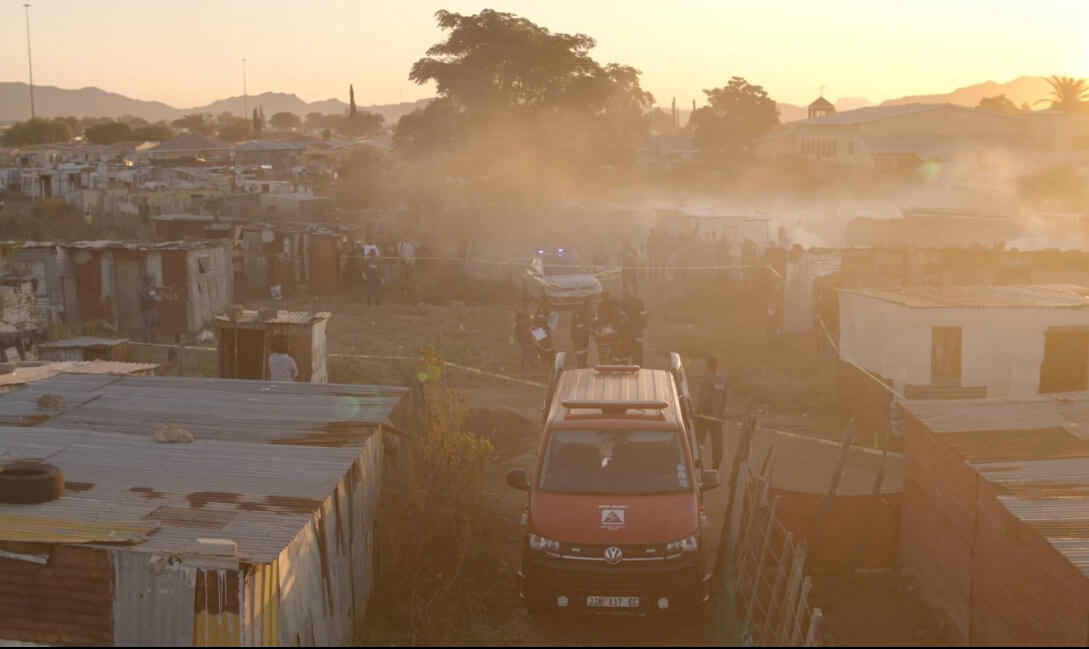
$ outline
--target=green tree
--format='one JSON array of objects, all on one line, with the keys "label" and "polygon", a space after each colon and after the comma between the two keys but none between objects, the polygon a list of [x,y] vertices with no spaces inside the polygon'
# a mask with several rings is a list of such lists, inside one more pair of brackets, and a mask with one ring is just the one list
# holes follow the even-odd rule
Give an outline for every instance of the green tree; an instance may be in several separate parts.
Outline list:
[{"label": "green tree", "polygon": [[255,137],[260,137],[262,130],[262,120],[260,116],[257,108],[254,108],[252,116],[252,132]]},{"label": "green tree", "polygon": [[194,113],[184,115],[183,117],[175,120],[170,124],[176,128],[187,130],[191,132],[207,135],[211,135],[215,133],[218,127],[211,115]]},{"label": "green tree", "polygon": [[254,121],[246,118],[232,116],[228,118],[222,118],[217,132],[218,137],[223,140],[229,142],[237,142],[252,139],[253,135]]},{"label": "green tree", "polygon": [[137,128],[133,130],[132,136],[132,140],[143,141],[162,142],[173,138],[175,134],[170,128],[163,124],[157,124]]},{"label": "green tree", "polygon": [[140,127],[149,125],[148,121],[142,118],[128,114],[126,114],[117,118],[115,121],[122,123],[134,129]]},{"label": "green tree", "polygon": [[280,112],[272,115],[268,123],[273,127],[280,130],[292,130],[302,126],[302,120],[296,115],[290,112]]},{"label": "green tree", "polygon": [[350,83],[350,92],[348,114],[349,118],[354,118],[357,113],[357,109],[355,101],[354,92],[354,86]]},{"label": "green tree", "polygon": [[79,119],[73,116],[61,117],[54,118],[53,122],[63,122],[67,124],[72,135],[75,136],[83,133],[84,129]]},{"label": "green tree", "polygon": [[350,208],[361,208],[378,207],[386,204],[390,182],[390,167],[391,161],[387,153],[372,147],[361,147],[348,156],[340,166],[338,174],[340,181],[337,187],[338,195],[342,206]]},{"label": "green tree", "polygon": [[114,121],[90,127],[85,130],[84,135],[87,140],[95,144],[100,144],[107,145],[134,139],[133,132],[129,126],[121,122]]},{"label": "green tree", "polygon": [[1072,77],[1054,75],[1045,79],[1051,88],[1050,96],[1035,103],[1049,102],[1052,109],[1060,110],[1066,113],[1078,113],[1087,112],[1089,95],[1089,82],[1085,79],[1077,79]]},{"label": "green tree", "polygon": [[725,87],[704,90],[709,105],[696,110],[691,119],[695,126],[694,142],[706,154],[713,157],[735,157],[748,154],[754,140],[764,135],[779,122],[778,107],[761,86],[751,84],[742,77],[732,77]]},{"label": "green tree", "polygon": [[1020,110],[1004,93],[996,96],[982,98],[976,108],[1010,115],[1015,115],[1020,114]]},{"label": "green tree", "polygon": [[423,109],[401,119],[395,133],[395,146],[403,155],[418,162],[442,164],[439,176],[458,178],[476,185],[517,191],[542,187],[547,176],[559,184],[585,181],[588,171],[599,171],[605,165],[629,161],[647,129],[643,114],[650,106],[653,98],[639,87],[638,71],[628,66],[598,63],[589,55],[596,42],[587,35],[554,33],[514,14],[485,10],[469,16],[440,10],[436,15],[439,27],[448,34],[411,67],[410,79],[418,84],[434,83],[439,97]]},{"label": "green tree", "polygon": [[381,132],[384,121],[384,117],[378,114],[365,111],[350,113],[341,117],[335,121],[335,127],[341,134],[353,137],[366,137],[376,135]]},{"label": "green tree", "polygon": [[23,146],[71,141],[73,134],[72,129],[66,121],[62,119],[32,118],[32,119],[16,123],[3,132],[2,141],[5,146]]}]

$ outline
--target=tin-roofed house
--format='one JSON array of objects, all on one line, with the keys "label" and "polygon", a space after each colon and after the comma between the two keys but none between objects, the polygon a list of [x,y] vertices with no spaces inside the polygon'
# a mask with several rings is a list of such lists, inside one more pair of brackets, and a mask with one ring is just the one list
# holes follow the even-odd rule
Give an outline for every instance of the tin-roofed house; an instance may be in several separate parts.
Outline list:
[{"label": "tin-roofed house", "polygon": [[[349,643],[364,619],[375,576],[375,528],[382,470],[382,435],[405,390],[378,386],[289,384],[231,380],[59,375],[0,396],[0,457],[15,459],[45,458],[65,473],[61,497],[36,504],[0,504],[0,643],[139,645],[324,645]],[[156,442],[156,427],[173,423],[194,437],[190,443]],[[59,412],[42,412],[35,403],[42,394],[59,394],[64,404]]]},{"label": "tin-roofed house", "polygon": [[73,324],[79,322],[76,277],[67,250],[60,244],[53,242],[5,242],[0,244],[2,250],[4,272],[12,278],[14,284],[23,284],[22,277],[30,278],[34,299],[33,306],[44,325],[63,322]]},{"label": "tin-roofed house", "polygon": [[1023,646],[1084,645],[1089,634],[1089,442],[1089,396],[1083,392],[1013,398],[958,401],[909,402],[905,406],[905,467],[900,546],[902,563],[918,582],[922,596],[947,618],[961,643],[972,645]]},{"label": "tin-roofed house", "polygon": [[908,399],[959,399],[1076,391],[1089,389],[1089,288],[1073,285],[1022,285],[1018,286],[933,286],[896,288],[846,289],[839,290],[840,351],[844,369],[841,382],[842,393],[861,399],[881,398],[887,406],[890,394],[856,369],[863,368]]},{"label": "tin-roofed house", "polygon": [[155,286],[163,288],[164,299],[159,308],[159,332],[171,336],[176,333],[194,333],[210,323],[214,313],[233,301],[233,273],[230,241],[218,240],[156,243],[129,243],[110,241],[73,243],[65,246],[74,264],[79,301],[79,316],[84,321],[103,320],[115,324],[119,333],[128,336],[140,336],[142,328],[138,291],[145,273],[151,275]]}]

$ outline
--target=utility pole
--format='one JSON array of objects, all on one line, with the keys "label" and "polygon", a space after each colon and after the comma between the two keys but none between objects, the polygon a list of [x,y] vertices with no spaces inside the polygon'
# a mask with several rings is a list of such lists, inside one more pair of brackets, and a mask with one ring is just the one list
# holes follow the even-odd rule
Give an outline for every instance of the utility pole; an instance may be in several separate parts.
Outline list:
[{"label": "utility pole", "polygon": [[35,116],[34,95],[34,87],[32,66],[31,47],[29,20],[29,11],[30,3],[24,4],[26,20],[27,46],[29,78],[30,102],[30,110],[32,120]]},{"label": "utility pole", "polygon": [[249,115],[247,101],[247,93],[246,70],[246,60],[244,57],[242,60],[243,82],[243,116],[245,117]]}]

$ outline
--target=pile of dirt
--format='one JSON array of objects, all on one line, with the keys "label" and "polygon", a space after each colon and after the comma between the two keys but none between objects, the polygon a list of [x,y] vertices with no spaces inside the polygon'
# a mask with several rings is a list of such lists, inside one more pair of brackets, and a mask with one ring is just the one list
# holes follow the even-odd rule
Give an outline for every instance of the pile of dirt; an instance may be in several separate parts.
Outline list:
[{"label": "pile of dirt", "polygon": [[521,414],[509,408],[474,407],[470,409],[465,423],[466,429],[486,438],[493,442],[496,458],[505,459],[517,456],[534,447],[537,441],[539,426]]}]

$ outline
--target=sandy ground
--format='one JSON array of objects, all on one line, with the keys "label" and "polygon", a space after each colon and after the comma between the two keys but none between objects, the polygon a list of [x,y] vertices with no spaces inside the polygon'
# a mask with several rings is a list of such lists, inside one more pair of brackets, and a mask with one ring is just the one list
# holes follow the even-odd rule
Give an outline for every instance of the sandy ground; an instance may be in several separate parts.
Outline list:
[{"label": "sandy ground", "polygon": [[[760,426],[838,442],[846,422],[834,410],[834,368],[830,359],[819,354],[815,338],[800,337],[770,348],[764,338],[762,308],[734,295],[711,300],[678,288],[666,277],[644,286],[649,309],[646,362],[651,366],[664,366],[670,350],[682,353],[693,383],[698,382],[702,355],[712,351],[721,357],[730,386],[731,412],[739,417],[750,404],[760,412]],[[390,290],[382,307],[368,308],[348,296],[317,296],[251,303],[295,310],[327,310],[334,314],[329,324],[329,348],[332,355],[413,356],[423,344],[441,347],[446,360],[525,380],[543,382],[547,377],[546,367],[517,371],[517,349],[509,338],[516,293],[505,303],[467,305],[457,301],[441,306],[414,303],[413,297]],[[816,574],[814,601],[825,610],[825,638],[831,644],[942,644],[943,634],[908,582],[894,568],[873,575],[847,572]],[[505,515],[517,522],[525,503],[525,494],[505,487],[504,476],[510,467],[530,468],[536,453],[543,389],[448,368],[445,377],[449,385],[467,391],[474,409],[474,429],[494,441],[497,454],[489,475],[489,487],[499,495]],[[668,621],[599,617],[540,623],[521,613],[516,614],[517,642],[543,644],[705,644],[712,641],[713,611],[709,609]],[[754,440],[752,457],[763,458],[770,448],[776,459],[776,486],[823,494],[839,455],[838,447],[761,430]],[[331,382],[403,384],[413,362],[405,360],[342,358],[330,357]],[[852,451],[842,481],[843,493],[868,493],[872,488],[878,456]],[[512,532],[507,544],[510,551],[498,568],[495,587],[514,589],[514,574],[519,561],[520,532]],[[729,489],[724,486],[707,494],[705,507],[710,519],[710,543],[715,546]],[[900,463],[893,457],[887,465],[885,492],[897,492],[902,479]],[[726,426],[725,475],[739,427]],[[564,314],[557,339],[561,350],[570,346],[566,331],[569,316]]]}]

